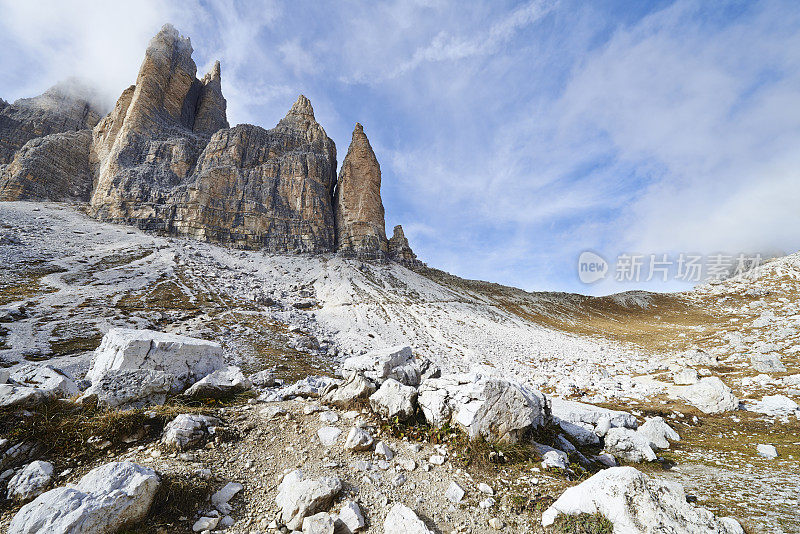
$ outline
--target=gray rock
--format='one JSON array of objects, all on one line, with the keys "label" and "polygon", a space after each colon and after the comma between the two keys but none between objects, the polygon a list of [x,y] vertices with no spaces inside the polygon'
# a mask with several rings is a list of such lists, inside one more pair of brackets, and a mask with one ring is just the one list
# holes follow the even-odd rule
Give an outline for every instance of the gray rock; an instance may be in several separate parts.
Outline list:
[{"label": "gray rock", "polygon": [[324,447],[330,447],[334,445],[338,439],[342,432],[339,428],[326,426],[321,428],[317,431],[317,435],[321,442]]},{"label": "gray rock", "polygon": [[323,395],[322,400],[324,403],[345,409],[352,407],[357,400],[367,398],[376,391],[375,386],[372,381],[366,378],[360,373],[351,373],[343,385],[332,388]]},{"label": "gray rock", "polygon": [[252,386],[251,381],[244,375],[239,367],[235,366],[227,366],[217,370],[201,379],[183,393],[187,396],[201,398],[210,398],[217,399],[222,398],[249,390]]},{"label": "gray rock", "polygon": [[304,518],[329,508],[334,498],[342,489],[341,481],[335,477],[324,477],[317,479],[304,479],[302,471],[298,469],[286,475],[278,487],[278,491],[275,501],[281,511],[280,519],[291,531],[301,528]]},{"label": "gray rock", "polygon": [[462,427],[473,440],[479,436],[489,441],[517,442],[530,428],[538,428],[550,422],[545,396],[538,392],[530,390],[515,382],[499,378],[492,378],[474,374],[456,374],[436,378],[426,379],[419,388],[417,402],[423,411],[428,422],[435,427],[440,427],[446,423]]},{"label": "gray rock", "polygon": [[676,431],[670,427],[662,417],[654,417],[647,420],[643,425],[638,428],[636,432],[646,438],[649,442],[652,449],[668,449],[670,445],[669,441],[680,441],[680,437]]},{"label": "gray rock", "polygon": [[636,417],[629,413],[621,411],[608,409],[588,404],[555,398],[551,398],[551,412],[554,418],[578,425],[590,425],[596,429],[598,425],[607,424],[608,428],[615,427],[620,427],[636,429],[638,425]]},{"label": "gray rock", "polygon": [[760,354],[753,354],[749,357],[754,369],[760,372],[786,372],[786,367],[781,361],[778,354],[774,353]]},{"label": "gray rock", "polygon": [[404,385],[394,379],[388,378],[376,392],[369,397],[369,403],[372,410],[386,420],[392,420],[396,418],[401,421],[405,421],[414,415],[416,405],[417,391],[414,387]]},{"label": "gray rock", "polygon": [[335,526],[335,522],[331,515],[325,512],[321,512],[304,518],[302,524],[302,530],[303,534],[334,534]]},{"label": "gray rock", "polygon": [[690,386],[675,387],[678,391],[678,396],[704,412],[709,414],[720,413],[737,409],[739,403],[738,399],[734,396],[731,389],[721,381],[718,377],[713,376],[701,379],[698,383]]},{"label": "gray rock", "polygon": [[433,533],[417,515],[413,510],[400,503],[396,503],[390,510],[384,521],[384,534],[433,534]]},{"label": "gray rock", "polygon": [[175,377],[164,372],[150,369],[125,369],[121,370],[108,370],[83,393],[82,399],[96,398],[99,406],[118,409],[125,409],[138,408],[163,404],[173,387]]},{"label": "gray rock", "polygon": [[452,481],[445,492],[445,498],[452,503],[457,504],[461,502],[465,495],[465,491],[456,481]]},{"label": "gray rock", "polygon": [[184,450],[201,445],[204,440],[215,431],[216,427],[220,424],[219,420],[215,418],[197,414],[181,414],[167,424],[162,438],[162,442],[169,447],[173,447],[178,450]]},{"label": "gray rock", "polygon": [[374,441],[372,436],[364,429],[357,427],[353,427],[348,434],[345,444],[345,448],[354,452],[361,451],[366,451],[371,449]]},{"label": "gray rock", "polygon": [[79,394],[79,388],[73,379],[61,370],[46,364],[25,364],[12,370],[10,376],[10,380],[19,385],[27,387],[33,387],[51,393],[55,396],[62,398],[67,398]]},{"label": "gray rock", "polygon": [[[338,519],[341,526],[341,534],[353,534],[365,528],[365,520],[360,507],[355,501],[345,501],[342,505],[339,514]],[[337,525],[337,532],[339,532],[339,528]]]},{"label": "gray rock", "polygon": [[657,456],[651,447],[649,438],[632,430],[625,428],[611,428],[604,438],[605,450],[616,457],[629,462],[655,461]]},{"label": "gray rock", "polygon": [[113,462],[91,470],[76,484],[49,490],[21,508],[13,518],[8,529],[8,534],[69,533],[113,533],[146,517],[160,483],[158,475],[151,469],[128,462]]},{"label": "gray rock", "polygon": [[5,408],[28,408],[54,398],[53,393],[32,387],[26,387],[9,384],[0,384],[0,407]]},{"label": "gray rock", "polygon": [[748,410],[772,416],[784,416],[796,414],[800,411],[800,407],[795,401],[784,395],[773,395],[771,396],[764,396],[761,401],[755,403],[747,407]]},{"label": "gray rock", "polygon": [[211,496],[211,502],[217,510],[226,515],[233,511],[229,501],[245,487],[241,484],[236,482],[229,482]]},{"label": "gray rock", "polygon": [[7,485],[7,495],[9,499],[21,502],[26,502],[40,495],[51,482],[54,468],[51,463],[43,461],[34,461],[18,471],[14,475],[9,481]]}]

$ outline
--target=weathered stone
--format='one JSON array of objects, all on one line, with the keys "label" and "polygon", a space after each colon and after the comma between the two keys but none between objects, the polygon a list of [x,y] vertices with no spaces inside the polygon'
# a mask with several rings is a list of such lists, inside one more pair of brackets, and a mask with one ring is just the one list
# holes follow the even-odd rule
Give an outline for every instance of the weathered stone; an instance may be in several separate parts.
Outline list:
[{"label": "weathered stone", "polygon": [[[93,128],[98,122],[103,113],[97,102],[97,95],[90,89],[74,79],[57,84],[38,97],[18,100],[11,105],[0,100],[0,168],[14,159],[15,153],[30,141],[34,139],[65,132],[74,132]],[[14,198],[1,198],[5,200],[17,200]]]},{"label": "weathered stone", "polygon": [[405,385],[418,386],[423,379],[439,377],[441,373],[438,367],[427,359],[414,357],[411,347],[399,345],[382,349],[371,351],[362,355],[349,357],[342,364],[342,372],[346,377],[353,373],[363,373],[366,377],[380,385],[387,379],[392,378]]},{"label": "weathered stone", "polygon": [[529,429],[542,427],[551,420],[545,397],[540,393],[526,388],[515,382],[499,378],[485,377],[474,374],[456,374],[424,380],[419,389],[417,402],[431,425],[439,427],[446,423],[461,426],[473,440],[479,436],[489,441],[518,442]]},{"label": "weathered stone", "polygon": [[298,469],[285,475],[278,487],[278,491],[275,501],[281,511],[280,518],[291,531],[301,528],[304,518],[329,508],[334,498],[342,489],[342,482],[337,477],[323,477],[319,479],[304,479],[302,471]]},{"label": "weathered stone", "polygon": [[352,140],[340,170],[334,200],[334,208],[336,231],[336,249],[340,254],[356,256],[363,259],[378,259],[386,257],[388,245],[385,232],[384,209],[380,196],[381,178],[380,166],[361,125],[357,123],[352,135]]},{"label": "weathered stone", "polygon": [[61,370],[46,364],[25,364],[12,370],[10,377],[11,381],[22,386],[30,387],[34,387],[62,398],[70,397],[79,393],[79,388],[73,379]]},{"label": "weathered stone", "polygon": [[465,495],[464,489],[455,481],[452,481],[445,492],[445,498],[451,502],[457,504],[461,502]]},{"label": "weathered stone", "polygon": [[342,505],[338,517],[342,530],[342,534],[353,534],[365,528],[365,520],[360,507],[355,501],[345,501]]},{"label": "weathered stone", "polygon": [[123,409],[138,408],[163,404],[172,388],[175,377],[162,371],[147,369],[116,369],[106,371],[84,392],[82,399],[96,398],[99,406],[108,408]]},{"label": "weathered stone", "polygon": [[556,398],[551,398],[551,408],[552,416],[560,420],[579,425],[590,425],[595,428],[602,423],[608,423],[609,427],[620,427],[636,429],[638,424],[634,415],[626,412],[608,409],[584,403]]},{"label": "weathered stone", "polygon": [[245,487],[241,484],[236,482],[229,482],[211,496],[211,502],[217,510],[224,514],[228,514],[232,511],[232,507],[228,502]]},{"label": "weathered stone", "polygon": [[705,413],[720,413],[737,409],[739,402],[737,398],[733,395],[732,390],[717,377],[713,376],[704,378],[694,385],[682,387],[677,395]]},{"label": "weathered stone", "polygon": [[178,450],[185,450],[200,445],[216,428],[221,422],[217,419],[212,417],[196,414],[180,414],[165,427],[162,443]]},{"label": "weathered stone", "polygon": [[318,428],[317,435],[320,441],[324,447],[330,447],[334,445],[343,431],[335,427],[326,426],[319,429]]},{"label": "weathered stone", "polygon": [[89,201],[93,185],[89,162],[89,154],[92,137],[91,130],[83,130],[58,133],[32,139],[17,152],[11,162],[4,167],[0,164],[0,200],[36,200],[63,201],[68,200]]},{"label": "weathered stone", "polygon": [[216,399],[243,392],[249,390],[252,386],[250,380],[244,375],[239,367],[235,366],[226,366],[211,373],[192,385],[184,394],[191,397],[212,398]]},{"label": "weathered stone", "polygon": [[0,384],[0,407],[6,408],[31,407],[55,397],[52,392],[43,390],[33,387],[18,386],[11,384]]},{"label": "weathered stone", "polygon": [[424,522],[420,519],[414,511],[401,503],[396,503],[390,510],[384,521],[384,534],[432,534],[432,531],[428,529]]},{"label": "weathered stone", "polygon": [[599,513],[613,523],[615,532],[623,532],[633,534],[651,534],[655,532],[689,532],[701,534],[743,534],[743,530],[736,520],[729,518],[718,519],[710,511],[688,503],[683,489],[680,484],[652,479],[631,467],[612,467],[596,474],[581,484],[567,489],[542,515],[542,525],[551,526],[559,514],[575,515]]},{"label": "weathered stone", "polygon": [[388,252],[389,258],[398,263],[411,267],[415,267],[423,265],[411,248],[408,240],[405,236],[401,225],[396,225],[393,231],[393,235],[388,241]]},{"label": "weathered stone", "polygon": [[662,417],[653,417],[647,421],[637,429],[637,433],[645,437],[649,442],[652,449],[668,449],[670,445],[669,441],[680,441],[680,437],[677,432],[670,427]]},{"label": "weathered stone", "polygon": [[7,495],[9,499],[21,502],[26,502],[40,495],[51,482],[53,473],[53,466],[51,463],[37,460],[27,465],[14,474],[7,484]]},{"label": "weathered stone", "polygon": [[322,400],[324,403],[342,408],[349,408],[358,400],[367,398],[376,391],[375,385],[360,373],[352,373],[344,384],[332,388],[323,395]]},{"label": "weathered stone", "polygon": [[697,371],[694,369],[689,368],[685,368],[678,371],[673,374],[673,382],[677,385],[691,385],[697,383],[699,379]]},{"label": "weathered stone", "polygon": [[371,449],[374,442],[373,437],[364,429],[357,427],[353,427],[348,434],[345,444],[345,448],[352,451],[366,451]]},{"label": "weathered stone", "polygon": [[773,459],[778,457],[778,453],[776,447],[770,444],[757,444],[757,452],[759,456],[769,459]]},{"label": "weathered stone", "polygon": [[372,410],[386,420],[392,420],[397,418],[403,422],[414,415],[416,404],[417,392],[415,388],[410,386],[406,386],[395,380],[390,378],[384,382],[378,390],[369,397],[369,403]]},{"label": "weathered stone", "polygon": [[86,377],[93,382],[98,381],[107,370],[136,369],[149,369],[162,371],[175,377],[175,389],[182,389],[223,366],[222,349],[218,343],[174,334],[163,333],[150,330],[141,330],[114,328],[105,335],[95,353],[93,366]]},{"label": "weathered stone", "polygon": [[21,508],[13,518],[8,528],[8,534],[33,534],[45,532],[60,533],[83,533],[112,534],[143,519],[147,515],[160,483],[159,477],[153,470],[128,462],[113,462],[91,470],[76,484],[49,490]]},{"label": "weathered stone", "polygon": [[334,534],[335,524],[333,517],[329,514],[325,512],[321,512],[304,518],[302,524],[302,530],[303,534]]},{"label": "weathered stone", "polygon": [[605,450],[620,459],[631,462],[655,461],[657,456],[650,445],[650,439],[644,435],[632,430],[625,428],[619,428],[615,427],[610,429],[604,437]]}]

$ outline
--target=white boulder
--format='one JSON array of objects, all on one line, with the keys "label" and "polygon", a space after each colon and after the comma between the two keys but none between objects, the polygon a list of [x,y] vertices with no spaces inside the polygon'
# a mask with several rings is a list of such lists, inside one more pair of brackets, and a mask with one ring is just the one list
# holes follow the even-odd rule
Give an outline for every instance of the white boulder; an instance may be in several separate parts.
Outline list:
[{"label": "white boulder", "polygon": [[445,498],[452,503],[457,504],[461,502],[465,495],[465,491],[456,481],[452,481],[445,492]]},{"label": "white boulder", "polygon": [[75,381],[69,376],[61,370],[46,364],[25,364],[12,370],[10,374],[10,380],[19,385],[29,387],[33,387],[51,393],[56,397],[67,398],[77,395],[80,391]]},{"label": "white boulder", "polygon": [[675,385],[690,385],[694,384],[698,382],[699,378],[698,374],[696,370],[691,368],[684,368],[680,370],[673,373],[673,381]]},{"label": "white boulder", "polygon": [[757,447],[757,452],[759,456],[769,459],[773,459],[778,457],[778,453],[776,447],[770,444],[758,444]]},{"label": "white boulder", "polygon": [[[636,429],[638,424],[635,416],[624,411],[612,410],[584,403],[556,398],[551,398],[551,412],[554,418],[581,426],[588,426],[597,430],[598,426],[607,426],[606,430],[612,427],[619,427]],[[604,435],[603,431],[597,435]]]},{"label": "white boulder", "polygon": [[162,439],[162,443],[178,450],[185,450],[202,444],[206,437],[215,433],[217,426],[221,423],[217,418],[196,414],[180,414],[166,426]]},{"label": "white boulder", "polygon": [[751,363],[754,369],[760,372],[784,372],[787,370],[785,366],[781,361],[777,353],[772,352],[772,353],[763,354],[757,353],[750,356]]},{"label": "white boulder", "polygon": [[195,383],[184,392],[186,396],[205,398],[222,398],[231,395],[249,390],[252,386],[251,382],[243,373],[239,367],[235,366],[226,366],[211,373]]},{"label": "white boulder", "polygon": [[669,441],[680,441],[680,437],[676,431],[670,427],[662,417],[654,417],[649,419],[637,429],[637,433],[643,436],[649,441],[651,448],[656,449],[668,449],[670,445]]},{"label": "white boulder", "polygon": [[149,369],[125,369],[123,370],[108,370],[85,391],[81,398],[85,399],[96,397],[99,406],[117,409],[123,409],[138,408],[163,404],[173,387],[174,376],[161,371]]},{"label": "white boulder", "polygon": [[334,445],[343,431],[335,427],[328,426],[324,426],[317,431],[317,435],[320,441],[324,447],[330,447]]},{"label": "white boulder", "polygon": [[342,375],[348,376],[354,373],[360,373],[380,385],[387,379],[392,378],[403,384],[416,387],[426,378],[434,377],[440,374],[439,369],[428,360],[421,358],[415,358],[411,348],[407,346],[396,346],[369,352],[363,355],[347,358],[342,365]]},{"label": "white boulder", "polygon": [[350,408],[358,400],[367,398],[377,390],[373,382],[365,377],[360,373],[352,373],[342,385],[334,385],[325,392],[322,397],[322,402],[331,405],[342,408]]},{"label": "white boulder", "polygon": [[731,411],[737,409],[739,401],[733,394],[731,388],[724,384],[721,379],[715,376],[703,378],[696,384],[679,388],[678,396],[699,409],[705,413],[711,414]]},{"label": "white boulder", "polygon": [[110,534],[144,519],[150,508],[160,483],[158,475],[151,469],[128,462],[113,462],[91,470],[76,484],[49,490],[21,508],[13,518],[8,528],[8,534],[68,533],[73,534]]},{"label": "white boulder", "polygon": [[275,499],[276,503],[281,510],[281,521],[291,530],[297,530],[302,527],[303,519],[318,512],[323,511],[329,508],[334,498],[342,490],[342,482],[336,477],[324,477],[317,479],[304,479],[302,471],[298,469],[285,475],[278,487],[278,493]]},{"label": "white boulder", "polygon": [[40,495],[51,482],[54,468],[51,463],[44,461],[34,461],[18,471],[12,476],[7,485],[7,495],[9,499],[21,502],[26,502]]},{"label": "white boulder", "polygon": [[104,337],[94,356],[93,366],[86,377],[93,382],[98,381],[107,370],[126,369],[153,369],[175,376],[175,389],[182,389],[224,366],[221,346],[215,342],[174,334],[145,330],[113,328]]},{"label": "white boulder", "polygon": [[605,451],[620,459],[630,462],[654,461],[658,458],[650,445],[650,440],[646,436],[627,428],[611,428],[604,438]]},{"label": "white boulder", "polygon": [[371,449],[374,441],[373,437],[364,429],[357,427],[353,427],[348,434],[345,444],[345,448],[352,451],[366,451]]},{"label": "white boulder", "polygon": [[567,455],[565,452],[555,449],[546,451],[542,456],[542,468],[551,468],[566,469],[570,463]]},{"label": "white boulder", "polygon": [[774,395],[770,396],[764,396],[762,400],[746,407],[748,410],[772,416],[784,416],[797,413],[800,407],[795,401],[783,395]]},{"label": "white boulder", "polygon": [[541,427],[549,422],[546,397],[542,394],[526,388],[515,382],[500,378],[488,377],[472,374],[456,374],[426,379],[419,388],[417,401],[429,423],[437,428],[447,423],[462,427],[469,435],[472,440],[480,436],[489,441],[502,441],[514,443],[520,440],[528,429]]},{"label": "white boulder", "polygon": [[211,496],[211,502],[218,511],[226,515],[232,511],[232,507],[228,502],[245,487],[241,484],[236,482],[229,482]]},{"label": "white boulder", "polygon": [[405,421],[414,415],[417,396],[417,391],[414,387],[404,385],[392,378],[388,378],[376,392],[369,397],[369,403],[372,410],[383,418],[389,420],[397,418],[401,421]]},{"label": "white boulder", "polygon": [[575,515],[599,513],[613,523],[615,532],[630,534],[648,534],[689,532],[699,534],[744,534],[743,529],[736,520],[729,518],[717,518],[709,511],[686,502],[686,495],[680,484],[652,479],[632,467],[612,467],[596,474],[582,483],[566,490],[542,515],[542,525],[551,526],[559,514]]},{"label": "white boulder", "polygon": [[434,534],[417,515],[412,509],[400,503],[396,503],[390,510],[384,521],[384,534]]},{"label": "white boulder", "polygon": [[365,528],[365,520],[360,507],[355,501],[347,501],[343,503],[339,513],[338,518],[342,528],[342,534],[353,534]]},{"label": "white boulder", "polygon": [[302,530],[303,534],[334,534],[335,528],[335,522],[332,516],[325,512],[321,512],[304,518],[302,524]]},{"label": "white boulder", "polygon": [[53,392],[51,392],[32,387],[19,386],[11,384],[0,384],[0,408],[28,408],[54,398]]}]

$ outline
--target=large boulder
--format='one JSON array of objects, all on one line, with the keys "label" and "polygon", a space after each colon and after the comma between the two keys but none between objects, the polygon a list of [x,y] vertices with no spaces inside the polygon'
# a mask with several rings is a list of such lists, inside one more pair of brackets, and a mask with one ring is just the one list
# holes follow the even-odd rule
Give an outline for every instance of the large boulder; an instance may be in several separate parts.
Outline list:
[{"label": "large boulder", "polygon": [[630,429],[617,427],[609,429],[604,438],[605,450],[614,456],[625,461],[636,463],[646,461],[653,461],[657,459],[657,456],[650,445],[650,439],[644,435]]},{"label": "large boulder", "polygon": [[611,427],[619,427],[636,429],[638,424],[635,416],[627,412],[616,410],[612,410],[584,403],[556,398],[551,398],[551,412],[554,420],[563,421],[595,430],[600,425],[607,425]]},{"label": "large boulder", "polygon": [[348,358],[344,360],[341,370],[344,376],[348,376],[354,373],[361,373],[366,377],[380,385],[387,379],[392,378],[405,385],[418,386],[422,380],[440,376],[440,371],[433,363],[426,359],[415,357],[410,347],[401,345],[377,350]]},{"label": "large boulder", "polygon": [[85,400],[96,398],[98,406],[122,410],[163,404],[173,387],[175,376],[162,371],[150,369],[115,369],[105,371],[84,393],[81,398]]},{"label": "large boulder", "polygon": [[769,395],[763,397],[762,400],[747,406],[747,410],[772,416],[786,416],[794,414],[800,416],[800,406],[795,401],[784,395]]},{"label": "large boulder", "polygon": [[469,435],[471,439],[482,437],[488,441],[518,442],[528,430],[546,425],[550,420],[549,408],[545,396],[537,391],[530,390],[515,382],[500,378],[488,377],[475,374],[454,374],[436,378],[426,379],[419,388],[417,401],[429,423],[436,427],[440,427],[446,423],[463,428]]},{"label": "large boulder", "polygon": [[218,343],[174,334],[145,330],[114,328],[107,333],[95,353],[93,366],[86,377],[93,382],[99,381],[107,370],[146,369],[162,371],[175,377],[173,390],[181,390],[223,366],[222,348]]},{"label": "large boulder", "polygon": [[342,482],[336,477],[322,477],[318,479],[305,479],[301,470],[297,469],[285,475],[278,487],[278,491],[275,501],[281,510],[279,519],[291,530],[301,529],[304,518],[329,509],[334,499],[342,489]]},{"label": "large boulder", "polygon": [[128,462],[113,462],[91,470],[76,484],[49,490],[21,508],[13,518],[8,529],[9,534],[67,533],[72,534],[109,534],[114,533],[145,518],[151,506],[160,482],[158,475],[151,469]]},{"label": "large boulder", "polygon": [[680,437],[678,433],[668,425],[666,421],[661,417],[654,417],[649,419],[637,429],[637,433],[646,438],[649,442],[652,449],[668,449],[670,445],[670,441],[680,441]]},{"label": "large boulder", "polygon": [[345,382],[341,385],[333,384],[326,391],[322,397],[322,401],[326,404],[342,408],[351,408],[353,404],[359,400],[365,400],[377,390],[373,382],[365,377],[359,372],[350,374]]},{"label": "large boulder", "polygon": [[688,386],[678,388],[678,396],[699,409],[703,412],[709,414],[721,413],[737,409],[739,402],[729,386],[724,384],[721,379],[715,376],[705,377],[695,384]]},{"label": "large boulder", "polygon": [[401,421],[405,421],[414,415],[416,404],[417,392],[414,387],[404,385],[394,379],[390,378],[384,382],[378,390],[369,397],[369,403],[372,410],[385,419],[390,420],[397,418]]},{"label": "large boulder", "polygon": [[553,524],[558,515],[600,514],[613,523],[615,532],[630,534],[688,533],[705,534],[744,534],[743,529],[734,518],[716,518],[709,510],[687,503],[685,493],[680,484],[652,479],[632,467],[612,467],[596,474],[584,482],[565,491],[542,515],[542,525],[548,526]]},{"label": "large boulder", "polygon": [[412,509],[400,503],[396,503],[389,511],[384,521],[384,534],[432,534],[432,532]]},{"label": "large boulder", "polygon": [[52,464],[48,462],[37,460],[27,465],[15,473],[9,481],[7,485],[7,495],[9,499],[22,502],[28,501],[41,494],[50,483],[52,479],[54,469]]},{"label": "large boulder", "polygon": [[51,392],[32,387],[19,386],[11,384],[0,384],[0,408],[26,408],[31,407],[56,397]]},{"label": "large boulder", "polygon": [[251,381],[245,376],[240,368],[236,366],[227,366],[213,372],[194,384],[186,390],[185,395],[194,397],[211,398],[222,398],[249,390],[252,386]]}]

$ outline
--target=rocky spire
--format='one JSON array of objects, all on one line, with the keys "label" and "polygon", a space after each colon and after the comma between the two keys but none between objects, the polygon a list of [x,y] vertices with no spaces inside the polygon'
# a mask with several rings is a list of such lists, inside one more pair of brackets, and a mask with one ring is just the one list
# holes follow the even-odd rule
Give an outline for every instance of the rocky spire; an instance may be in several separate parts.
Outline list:
[{"label": "rocky spire", "polygon": [[226,117],[226,110],[227,104],[226,100],[222,94],[221,85],[221,69],[220,62],[216,61],[210,72],[205,75],[200,82],[201,86],[193,128],[193,132],[211,134],[223,128],[229,128],[229,124]]},{"label": "rocky spire", "polygon": [[340,171],[334,201],[337,251],[343,254],[355,256],[365,259],[375,259],[387,257],[387,242],[385,233],[384,210],[380,194],[381,178],[380,166],[361,124],[357,123],[352,136],[352,140]]},{"label": "rocky spire", "polygon": [[423,264],[417,258],[410,246],[408,240],[405,236],[401,224],[394,227],[393,237],[388,240],[388,254],[390,259],[399,263],[409,266],[418,266]]}]

